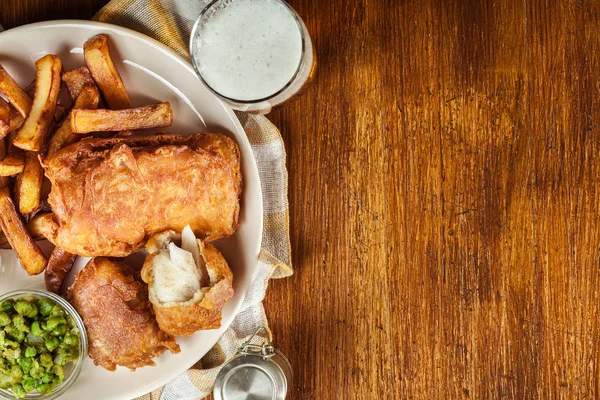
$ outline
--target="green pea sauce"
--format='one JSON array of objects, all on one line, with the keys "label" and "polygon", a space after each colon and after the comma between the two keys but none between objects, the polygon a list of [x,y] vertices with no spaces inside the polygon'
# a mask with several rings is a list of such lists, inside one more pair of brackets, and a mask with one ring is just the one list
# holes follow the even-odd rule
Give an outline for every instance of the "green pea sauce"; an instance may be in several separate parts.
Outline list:
[{"label": "green pea sauce", "polygon": [[0,303],[0,389],[10,389],[17,398],[24,398],[29,392],[36,391],[41,394],[48,394],[65,379],[64,367],[71,362],[75,362],[79,356],[79,347],[80,333],[76,326],[75,321],[58,305],[46,298],[30,299],[9,300]]}]

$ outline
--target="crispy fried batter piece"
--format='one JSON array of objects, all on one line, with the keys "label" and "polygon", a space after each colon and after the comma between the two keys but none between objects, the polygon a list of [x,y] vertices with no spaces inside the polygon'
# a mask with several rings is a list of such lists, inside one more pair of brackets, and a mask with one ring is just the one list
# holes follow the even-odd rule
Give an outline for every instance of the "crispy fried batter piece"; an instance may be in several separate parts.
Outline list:
[{"label": "crispy fried batter piece", "polygon": [[77,256],[68,252],[58,247],[55,247],[50,255],[47,266],[44,272],[44,277],[46,289],[57,294],[61,294],[65,278],[69,272],[71,270]]},{"label": "crispy fried batter piece", "polygon": [[74,283],[68,290],[68,297],[83,319],[88,335],[89,349],[88,354],[96,364],[110,371],[114,371],[117,365],[133,369],[156,364],[152,359],[168,349],[173,353],[177,353],[181,350],[173,338],[159,329],[147,297],[147,287],[126,264],[104,258],[94,258],[77,275]]},{"label": "crispy fried batter piece", "polygon": [[52,184],[48,201],[54,213],[54,220],[44,228],[44,235],[54,244],[72,253],[84,256],[101,256],[124,257],[140,249],[153,234],[171,229],[180,232],[188,223],[199,238],[212,240],[230,235],[237,229],[241,188],[240,155],[236,143],[225,135],[204,133],[189,135],[159,135],[147,137],[132,136],[119,138],[85,140],[64,148],[45,163],[45,172]]}]

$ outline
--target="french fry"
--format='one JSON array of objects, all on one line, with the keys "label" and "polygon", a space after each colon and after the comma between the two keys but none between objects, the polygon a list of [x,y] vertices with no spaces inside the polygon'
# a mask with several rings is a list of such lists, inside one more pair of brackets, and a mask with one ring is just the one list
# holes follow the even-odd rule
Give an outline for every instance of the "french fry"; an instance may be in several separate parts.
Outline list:
[{"label": "french fry", "polygon": [[63,73],[62,80],[65,84],[68,90],[69,94],[73,100],[77,98],[86,84],[96,86],[96,84],[89,70],[85,65],[81,67],[77,68]]},{"label": "french fry", "polygon": [[26,118],[28,115],[32,106],[32,100],[26,93],[14,80],[0,64],[0,92],[2,92],[10,103],[18,110],[22,117]]},{"label": "french fry", "polygon": [[10,121],[8,133],[16,132],[19,128],[20,129],[23,124],[25,120],[25,119],[14,107],[10,107]]},{"label": "french fry", "polygon": [[9,189],[6,187],[0,190],[0,227],[6,236],[12,248],[21,262],[26,272],[30,275],[36,275],[44,271],[47,264],[46,258],[29,233],[24,225],[21,217],[18,213],[11,198]]},{"label": "french fry", "polygon": [[50,158],[51,157],[62,148],[69,144],[73,143],[79,140],[80,136],[72,132],[71,127],[70,118],[73,111],[77,109],[95,109],[98,105],[100,98],[99,93],[95,85],[85,84],[74,103],[73,110],[70,112],[61,125],[50,138],[46,158]]},{"label": "french fry", "polygon": [[[1,140],[0,138],[0,165],[2,162],[6,157],[7,153],[6,138],[2,138]],[[4,187],[9,186],[10,182],[10,177],[0,175],[0,188]]]},{"label": "french fry", "polygon": [[12,135],[1,140],[0,149],[0,177],[4,177],[15,176],[23,171],[25,164],[25,155],[23,151],[13,146],[11,143]]},{"label": "french fry", "polygon": [[[57,104],[54,116],[55,121],[60,121],[64,115],[66,108],[60,104]],[[36,79],[35,79],[24,89],[28,96],[32,98],[36,95],[35,94]]]},{"label": "french fry", "polygon": [[24,168],[25,163],[24,162],[24,157],[20,157],[15,155],[8,155],[4,160],[0,161],[0,177],[6,177],[15,176],[22,172]]},{"label": "french fry", "polygon": [[62,119],[65,114],[66,108],[63,106],[59,104],[57,104],[54,116],[55,121],[58,122],[62,120]]},{"label": "french fry", "polygon": [[88,68],[109,107],[116,110],[129,108],[133,107],[131,103],[122,80],[110,56],[108,45],[108,35],[100,34],[88,40],[84,45],[84,57]]},{"label": "french fry", "polygon": [[11,110],[9,104],[5,100],[0,97],[0,138],[4,138],[9,132],[10,128],[10,116]]},{"label": "french fry", "polygon": [[25,157],[25,164],[23,172],[17,176],[17,183],[15,186],[15,193],[18,200],[18,206],[19,210],[22,215],[30,215],[39,210],[40,204],[41,189],[44,173],[37,154],[32,152],[26,152]]},{"label": "french fry", "polygon": [[36,87],[34,101],[30,112],[14,140],[14,145],[25,150],[36,151],[40,151],[47,135],[55,114],[58,96],[61,85],[60,75],[62,68],[62,63],[59,57],[54,55],[47,55],[36,61]]},{"label": "french fry", "polygon": [[57,294],[60,294],[66,276],[72,268],[72,267],[77,256],[68,252],[61,248],[55,247],[50,255],[44,276],[45,280],[46,289]]},{"label": "french fry", "polygon": [[92,110],[73,110],[71,116],[71,128],[74,133],[84,133],[108,131],[113,131],[134,130],[151,128],[166,127],[171,125],[173,120],[173,116],[170,104],[167,102],[148,106],[118,110],[108,110],[104,109]]}]

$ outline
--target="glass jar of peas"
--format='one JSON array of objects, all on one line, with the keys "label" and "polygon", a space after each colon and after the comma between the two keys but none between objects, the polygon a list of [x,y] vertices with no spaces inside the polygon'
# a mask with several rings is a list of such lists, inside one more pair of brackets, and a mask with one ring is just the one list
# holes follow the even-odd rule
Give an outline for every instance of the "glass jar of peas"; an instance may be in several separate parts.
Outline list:
[{"label": "glass jar of peas", "polygon": [[73,307],[58,295],[50,292],[30,290],[18,290],[0,296],[0,399],[9,400],[27,398],[50,400],[62,395],[76,380],[81,370],[83,361],[87,355],[87,338],[83,322]]}]

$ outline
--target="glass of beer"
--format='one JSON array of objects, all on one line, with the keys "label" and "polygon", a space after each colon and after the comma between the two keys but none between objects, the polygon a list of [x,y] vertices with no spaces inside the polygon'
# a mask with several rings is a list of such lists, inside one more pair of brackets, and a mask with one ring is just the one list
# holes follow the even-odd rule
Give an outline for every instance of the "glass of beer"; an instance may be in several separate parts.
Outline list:
[{"label": "glass of beer", "polygon": [[288,100],[298,93],[312,78],[316,64],[313,46],[308,32],[304,23],[298,14],[283,0],[215,0],[206,6],[193,26],[190,41],[190,51],[192,63],[199,77],[210,90],[237,110],[254,113],[266,114],[275,106]]}]

